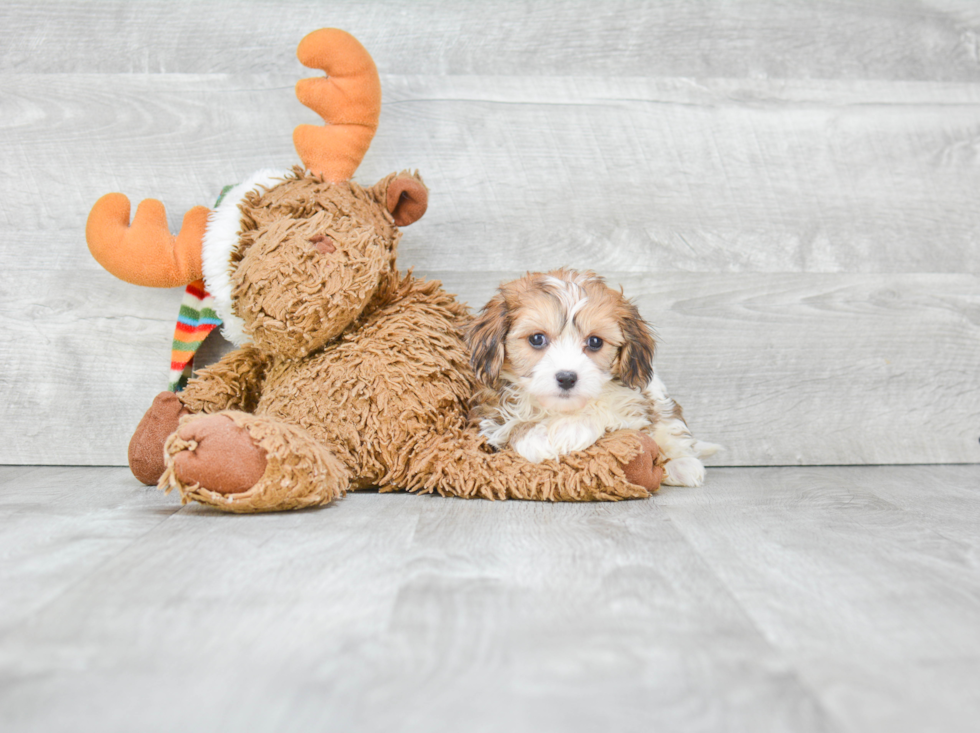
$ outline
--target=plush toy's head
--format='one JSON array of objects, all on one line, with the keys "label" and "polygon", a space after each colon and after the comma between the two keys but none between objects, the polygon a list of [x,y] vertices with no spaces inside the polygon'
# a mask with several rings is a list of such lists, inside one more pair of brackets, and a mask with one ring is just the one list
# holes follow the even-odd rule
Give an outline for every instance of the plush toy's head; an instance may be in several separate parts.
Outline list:
[{"label": "plush toy's head", "polygon": [[409,224],[424,213],[426,189],[417,175],[404,174],[386,177],[374,187],[364,188],[354,183],[330,183],[298,170],[284,182],[262,193],[252,192],[241,205],[244,225],[231,258],[232,305],[234,314],[243,321],[243,331],[258,348],[296,359],[326,344],[355,320],[382,285],[395,276],[396,249],[400,235],[395,224]]},{"label": "plush toy's head", "polygon": [[427,190],[417,174],[392,174],[368,189],[349,180],[373,138],[380,112],[380,81],[370,54],[350,35],[337,29],[321,29],[303,39],[296,54],[305,65],[326,71],[329,76],[302,80],[295,86],[298,99],[324,117],[325,126],[300,125],[294,132],[294,143],[306,168],[260,171],[229,191],[212,211],[198,206],[186,214],[179,235],[170,235],[162,203],[151,199],[142,201],[130,226],[130,203],[123,194],[107,194],[93,206],[85,233],[95,259],[117,277],[136,284],[163,287],[183,286],[202,277],[230,340],[238,344],[250,341],[261,349],[292,358],[302,357],[338,335],[360,314],[376,292],[394,275],[396,249],[400,235],[396,227],[417,221],[427,209]]}]

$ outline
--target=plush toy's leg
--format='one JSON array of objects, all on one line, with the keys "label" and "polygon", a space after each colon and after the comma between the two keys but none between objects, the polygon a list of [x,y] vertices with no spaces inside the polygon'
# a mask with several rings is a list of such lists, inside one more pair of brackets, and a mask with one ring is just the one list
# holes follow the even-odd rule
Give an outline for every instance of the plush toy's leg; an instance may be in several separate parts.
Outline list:
[{"label": "plush toy's leg", "polygon": [[180,417],[191,414],[190,410],[182,405],[175,393],[169,391],[158,394],[138,425],[129,443],[128,454],[129,465],[133,474],[138,480],[147,485],[155,485],[165,470],[165,461],[164,446],[167,439],[177,428]]},{"label": "plush toy's leg", "polygon": [[229,410],[207,415],[195,415],[181,420],[179,427],[166,443],[167,465],[158,485],[164,490],[179,489],[183,504],[193,500],[232,512],[250,512],[292,509],[325,504],[343,496],[350,482],[350,472],[327,448],[313,440],[306,430],[263,416]]},{"label": "plush toy's leg", "polygon": [[564,456],[559,460],[530,463],[511,450],[489,452],[484,439],[471,430],[459,430],[431,436],[414,444],[409,452],[404,452],[399,462],[403,475],[392,474],[384,483],[412,491],[429,492],[471,498],[571,501],[614,500],[629,498],[645,498],[658,489],[663,473],[658,461],[658,449],[654,441],[641,433],[625,431],[609,434],[587,449]]}]

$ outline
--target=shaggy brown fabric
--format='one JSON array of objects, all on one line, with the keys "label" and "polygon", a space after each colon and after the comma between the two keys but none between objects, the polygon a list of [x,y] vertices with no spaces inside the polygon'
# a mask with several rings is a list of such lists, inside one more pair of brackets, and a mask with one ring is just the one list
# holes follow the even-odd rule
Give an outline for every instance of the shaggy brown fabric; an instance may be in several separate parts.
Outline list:
[{"label": "shaggy brown fabric", "polygon": [[[266,466],[264,474],[252,487],[242,492],[227,494],[193,480],[191,476],[179,476],[179,458],[184,452],[196,450],[208,437],[208,425],[193,431],[193,422],[207,422],[211,416],[191,416],[181,421],[181,428],[169,437],[165,447],[169,463],[158,485],[168,493],[175,487],[179,490],[183,502],[196,501],[228,511],[243,513],[304,508],[327,503],[343,496],[350,483],[350,474],[345,466],[301,429],[257,416],[235,411],[225,411],[220,414],[229,417],[235,426],[247,432],[257,448],[264,452]],[[211,456],[213,474],[223,474],[240,456],[237,451]],[[201,440],[188,440],[181,437],[181,430],[186,427]]]},{"label": "shaggy brown fabric", "polygon": [[[180,400],[191,412],[209,413],[227,409],[233,409],[253,413],[259,402],[261,388],[265,375],[267,357],[252,346],[246,346],[228,354],[218,362],[196,372],[194,383],[178,395]],[[200,398],[196,397],[202,382],[209,385]]]},{"label": "shaggy brown fabric", "polygon": [[[590,448],[555,461],[532,464],[510,451],[494,452],[468,422],[469,401],[477,386],[462,335],[471,320],[466,309],[436,283],[400,275],[394,265],[399,237],[389,205],[397,206],[404,196],[389,196],[389,189],[414,192],[424,185],[415,174],[391,175],[370,189],[350,182],[332,184],[299,169],[280,186],[249,196],[241,207],[243,226],[233,274],[234,306],[254,344],[230,354],[192,379],[179,399],[194,412],[224,414],[265,453],[267,461],[260,479],[245,491],[227,494],[218,479],[187,469],[181,454],[199,449],[228,423],[191,415],[166,442],[167,467],[159,486],[180,491],[183,501],[194,500],[234,512],[286,509],[326,503],[342,495],[345,489],[378,486],[384,491],[404,490],[470,498],[560,500],[606,500],[645,497],[659,485],[653,453],[636,432],[608,434]],[[229,472],[243,450],[236,437],[234,449],[210,456],[215,477]],[[321,234],[332,242],[335,251],[320,251],[312,241]]]}]

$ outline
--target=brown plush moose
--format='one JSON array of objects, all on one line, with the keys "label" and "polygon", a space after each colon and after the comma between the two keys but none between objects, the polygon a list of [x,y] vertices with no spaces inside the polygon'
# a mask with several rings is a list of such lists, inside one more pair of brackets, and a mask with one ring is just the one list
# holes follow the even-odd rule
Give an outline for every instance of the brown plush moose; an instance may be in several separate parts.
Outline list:
[{"label": "brown plush moose", "polygon": [[241,347],[196,374],[183,392],[158,394],[131,439],[130,468],[141,481],[179,490],[184,502],[194,500],[233,512],[291,509],[328,503],[350,490],[367,487],[496,499],[587,500],[645,497],[658,488],[661,475],[654,441],[631,431],[609,434],[587,450],[535,465],[510,451],[494,452],[468,422],[468,404],[476,386],[464,340],[469,312],[438,284],[396,270],[398,228],[415,222],[427,211],[428,191],[416,173],[393,174],[366,188],[349,180],[371,141],[380,111],[380,82],[371,56],[352,36],[335,29],[321,29],[304,38],[297,51],[300,61],[329,75],[297,83],[298,98],[325,118],[326,127],[299,126],[293,138],[305,168],[260,172],[230,191],[213,211],[198,206],[187,213],[179,235],[170,235],[162,203],[142,201],[130,226],[128,198],[110,193],[94,205],[86,229],[91,252],[108,271],[135,284],[169,287],[203,278],[224,322],[224,333]]}]

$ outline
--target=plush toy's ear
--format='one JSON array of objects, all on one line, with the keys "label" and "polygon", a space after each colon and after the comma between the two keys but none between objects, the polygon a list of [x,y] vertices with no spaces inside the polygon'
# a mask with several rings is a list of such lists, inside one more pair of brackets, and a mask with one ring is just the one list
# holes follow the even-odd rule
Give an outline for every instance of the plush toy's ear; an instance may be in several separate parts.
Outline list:
[{"label": "plush toy's ear", "polygon": [[620,352],[619,361],[620,379],[626,387],[642,389],[647,386],[653,375],[653,360],[655,349],[655,341],[650,328],[640,315],[636,307],[632,303],[624,302],[619,324],[625,340]]},{"label": "plush toy's ear", "polygon": [[421,218],[427,210],[428,196],[428,191],[418,174],[411,174],[404,172],[391,179],[388,183],[384,197],[386,207],[392,215],[397,226],[406,226],[413,223]]},{"label": "plush toy's ear", "polygon": [[467,341],[471,351],[471,365],[477,378],[489,388],[495,386],[505,359],[505,341],[511,325],[511,315],[504,298],[501,294],[497,294],[484,307],[478,315],[467,333]]}]

